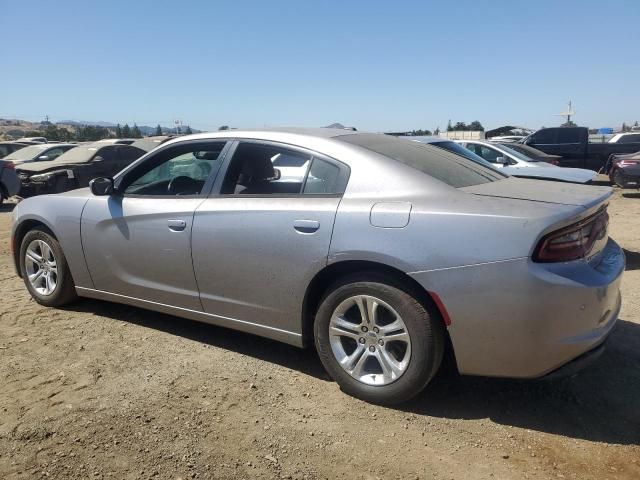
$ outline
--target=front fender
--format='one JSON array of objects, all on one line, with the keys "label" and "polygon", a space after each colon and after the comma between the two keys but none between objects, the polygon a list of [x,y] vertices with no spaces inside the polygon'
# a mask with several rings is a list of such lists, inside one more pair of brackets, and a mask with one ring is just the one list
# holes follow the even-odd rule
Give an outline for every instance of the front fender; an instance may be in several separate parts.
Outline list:
[{"label": "front fender", "polygon": [[81,215],[88,199],[85,195],[62,195],[45,195],[26,199],[19,204],[18,209],[12,229],[12,243],[14,251],[14,262],[19,272],[19,254],[21,240],[28,231],[42,224],[52,232],[60,244],[65,256],[76,286],[94,287],[85,260],[81,240]]}]

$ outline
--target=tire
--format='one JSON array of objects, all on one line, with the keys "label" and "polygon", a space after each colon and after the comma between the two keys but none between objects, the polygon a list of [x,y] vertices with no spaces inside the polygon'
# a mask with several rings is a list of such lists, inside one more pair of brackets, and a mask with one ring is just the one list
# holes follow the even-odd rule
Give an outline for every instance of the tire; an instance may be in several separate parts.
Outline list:
[{"label": "tire", "polygon": [[[315,317],[314,332],[316,348],[323,366],[345,393],[374,404],[391,405],[407,401],[422,391],[438,371],[443,357],[445,339],[444,328],[436,308],[420,303],[407,287],[391,277],[375,273],[353,275],[333,285],[323,297]],[[363,319],[362,312],[370,309],[376,303],[374,322]],[[352,367],[351,374],[340,362]],[[367,324],[367,332],[362,331]],[[395,365],[395,370],[388,365]]]},{"label": "tire", "polygon": [[[58,242],[49,232],[42,229],[33,229],[24,236],[20,248],[20,270],[27,289],[36,302],[45,306],[54,307],[64,306],[76,300],[75,285],[64,254]],[[30,275],[39,271],[40,275],[34,283],[30,280]],[[28,260],[27,256],[27,250],[31,252]],[[33,260],[40,257],[39,263]]]},{"label": "tire", "polygon": [[625,189],[625,184],[624,179],[622,175],[617,168],[616,170],[615,168],[613,175],[613,183],[621,188]]}]

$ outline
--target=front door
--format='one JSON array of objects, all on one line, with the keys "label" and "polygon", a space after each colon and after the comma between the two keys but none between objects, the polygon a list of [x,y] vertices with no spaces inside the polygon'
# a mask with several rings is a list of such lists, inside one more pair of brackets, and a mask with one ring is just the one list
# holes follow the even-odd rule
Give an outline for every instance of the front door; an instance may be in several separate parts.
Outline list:
[{"label": "front door", "polygon": [[303,297],[309,282],[326,264],[336,212],[348,177],[347,166],[305,151],[270,143],[240,142],[236,148],[224,179],[218,180],[220,195],[212,195],[197,208],[194,220],[192,248],[195,271],[204,311],[211,314],[268,328],[300,333]]},{"label": "front door", "polygon": [[110,196],[91,198],[84,209],[82,219],[82,235],[85,255],[94,286],[98,290],[198,311],[202,310],[191,257],[191,235],[195,210],[204,200],[220,167],[226,142],[191,142],[166,147],[128,171],[117,181],[118,193]]}]

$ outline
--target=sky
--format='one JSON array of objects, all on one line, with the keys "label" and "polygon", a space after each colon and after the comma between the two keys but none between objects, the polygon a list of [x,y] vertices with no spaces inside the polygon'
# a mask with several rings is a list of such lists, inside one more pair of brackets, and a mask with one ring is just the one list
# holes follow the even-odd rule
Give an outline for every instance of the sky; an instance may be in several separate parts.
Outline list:
[{"label": "sky", "polygon": [[487,128],[508,124],[535,128],[558,125],[564,120],[557,116],[572,99],[576,123],[594,128],[640,122],[640,0],[433,1],[310,1],[186,1],[143,0],[77,1],[30,1],[0,0],[0,29],[3,39],[0,74],[0,117],[40,121],[47,114],[53,122],[68,119],[171,126],[175,118],[198,129],[213,130],[222,125],[250,128],[269,126],[323,126],[336,122],[362,130],[387,131],[445,128],[448,122],[479,120]]}]

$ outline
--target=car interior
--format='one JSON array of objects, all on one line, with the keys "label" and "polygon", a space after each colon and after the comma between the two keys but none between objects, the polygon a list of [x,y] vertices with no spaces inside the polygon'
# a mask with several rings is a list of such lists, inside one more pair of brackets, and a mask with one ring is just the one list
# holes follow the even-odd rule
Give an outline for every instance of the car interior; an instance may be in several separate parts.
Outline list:
[{"label": "car interior", "polygon": [[[294,151],[288,151],[281,148],[259,144],[241,143],[237,148],[221,189],[221,194],[241,194],[245,195],[258,194],[297,194],[301,192],[303,187],[311,157],[305,154]],[[280,157],[286,158],[286,165],[299,165],[294,175],[289,176],[281,182],[282,173],[281,169],[275,167],[273,162]]]}]

